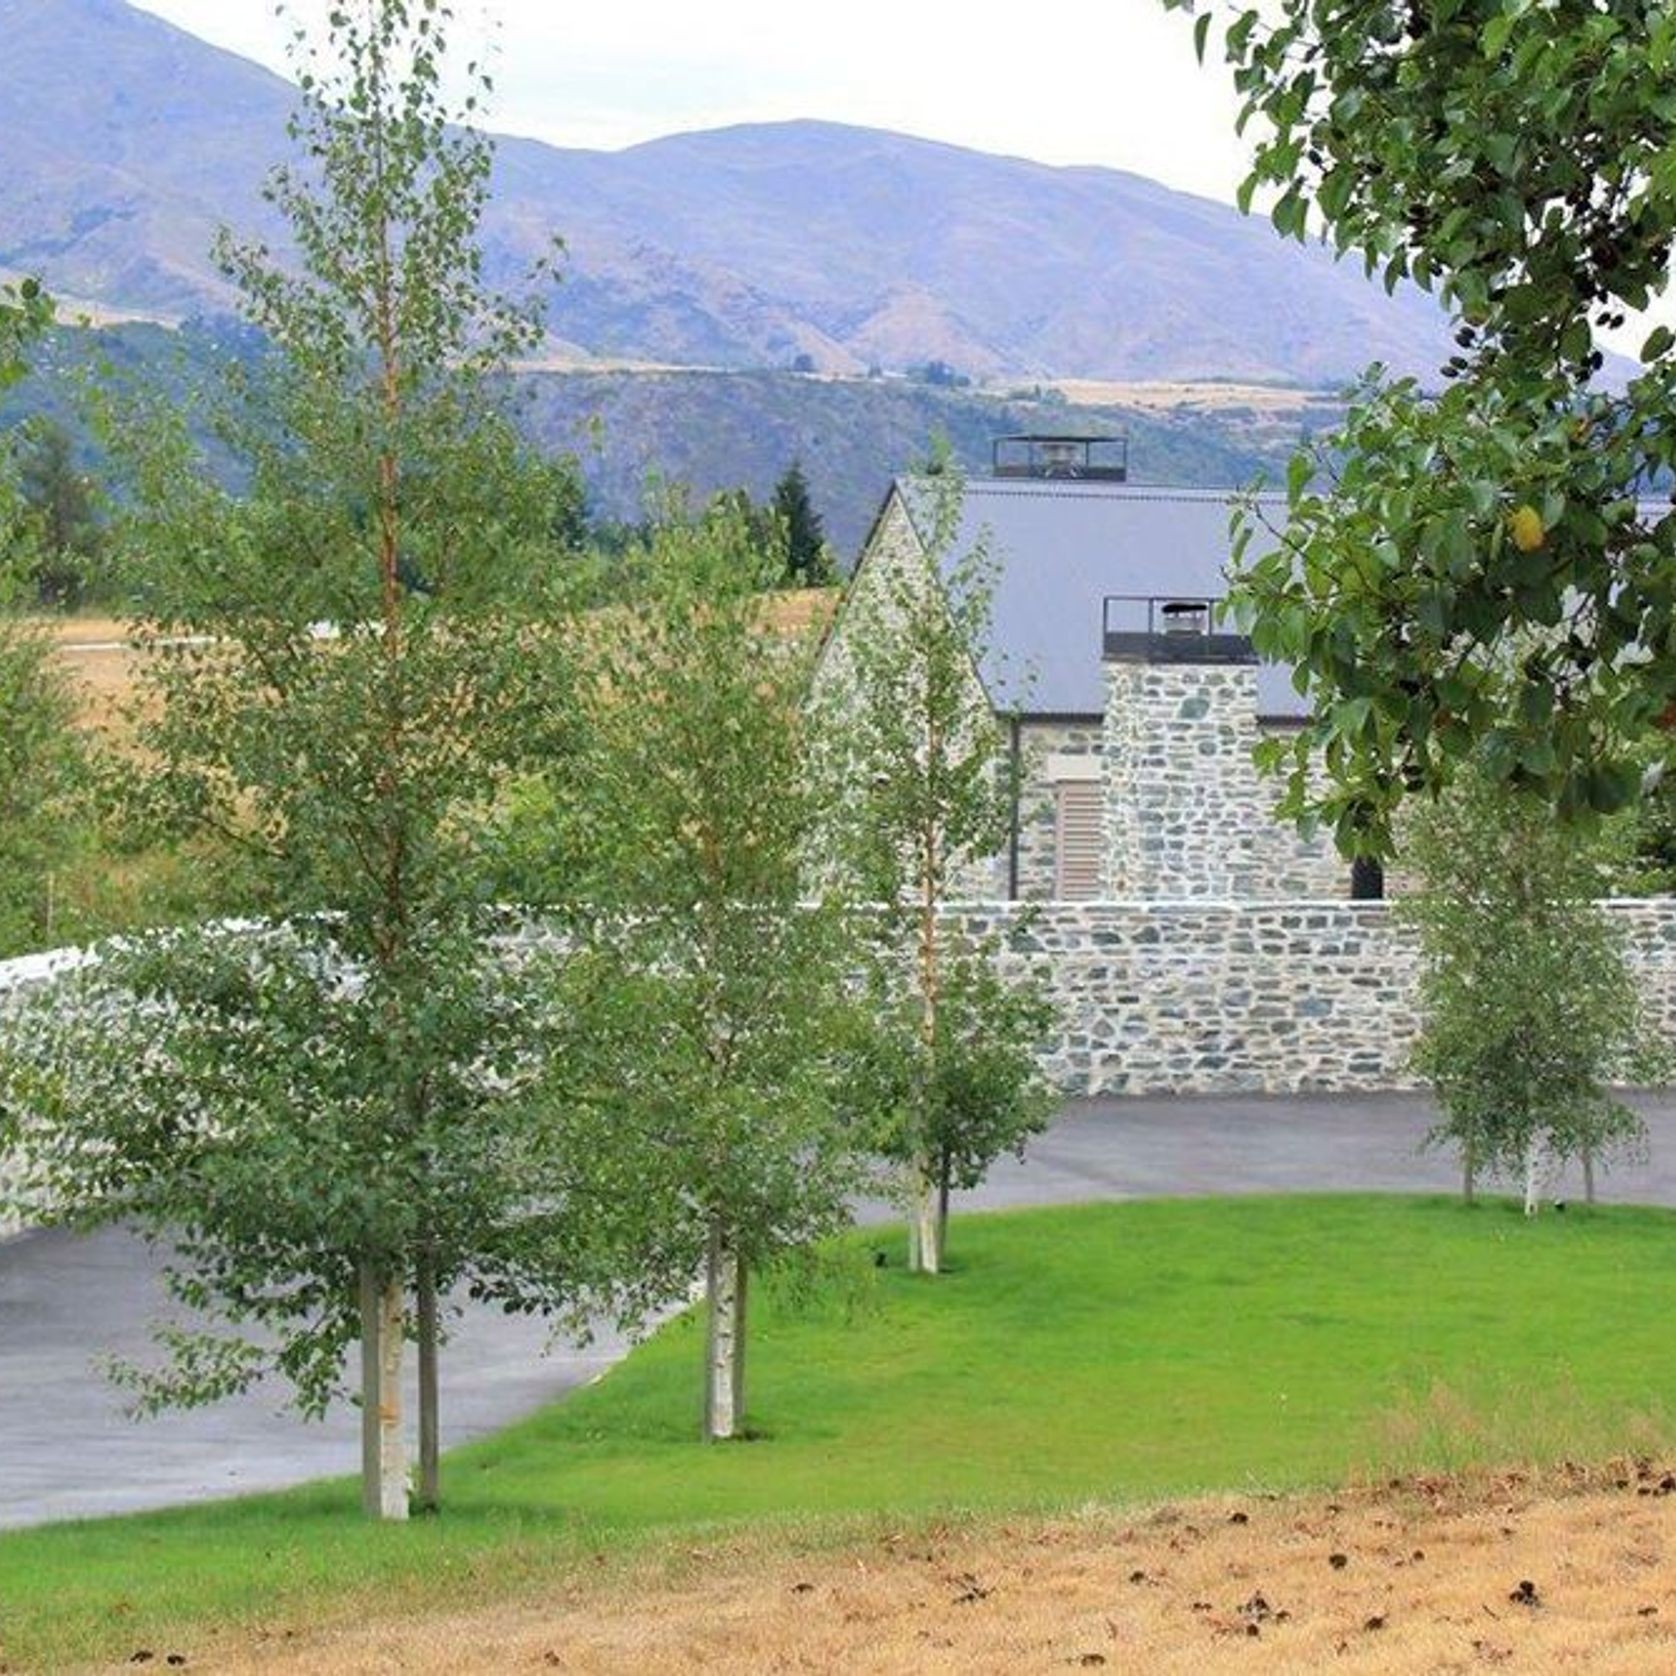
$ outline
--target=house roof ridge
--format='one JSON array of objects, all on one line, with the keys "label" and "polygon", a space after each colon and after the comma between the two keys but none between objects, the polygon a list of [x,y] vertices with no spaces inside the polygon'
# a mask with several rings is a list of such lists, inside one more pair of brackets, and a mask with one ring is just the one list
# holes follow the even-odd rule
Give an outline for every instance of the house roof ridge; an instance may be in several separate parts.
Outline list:
[{"label": "house roof ridge", "polygon": [[[1065,479],[1016,479],[973,476],[963,479],[963,493],[968,497],[987,495],[1020,498],[1051,499],[1062,498],[1069,492],[1082,499],[1106,498],[1136,502],[1225,502],[1248,496],[1261,501],[1284,501],[1284,495],[1278,490],[1253,490],[1236,486],[1175,485]],[[900,474],[895,481],[899,488],[920,487],[935,480],[926,474]]]}]

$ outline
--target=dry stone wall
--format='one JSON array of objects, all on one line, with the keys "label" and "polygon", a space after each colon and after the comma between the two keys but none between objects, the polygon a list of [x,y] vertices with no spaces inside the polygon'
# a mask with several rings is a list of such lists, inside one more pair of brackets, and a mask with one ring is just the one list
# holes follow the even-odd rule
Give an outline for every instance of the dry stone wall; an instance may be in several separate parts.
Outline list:
[{"label": "dry stone wall", "polygon": [[[959,910],[970,930],[1003,936],[1010,961],[1045,968],[1059,1013],[1059,1029],[1045,1051],[1050,1073],[1061,1090],[1075,1095],[1386,1090],[1414,1086],[1407,1062],[1416,1033],[1417,952],[1412,938],[1386,904],[1337,901],[1241,902],[1149,902],[971,905]],[[1676,1043],[1676,900],[1652,899],[1606,904],[1606,910],[1624,929],[1651,1031]]]},{"label": "dry stone wall", "polygon": [[[60,975],[72,969],[85,958],[80,951],[60,951],[0,962],[0,1016],[17,998],[49,986]],[[0,1242],[23,1231],[25,1224],[0,1210]],[[3,1190],[12,1184],[7,1176],[7,1160],[4,1148],[0,1145],[0,1202],[10,1196]]]},{"label": "dry stone wall", "polygon": [[1623,900],[1608,904],[1610,914],[1622,928],[1630,966],[1636,977],[1645,1026],[1654,1040],[1676,1047],[1676,898],[1659,897]]},{"label": "dry stone wall", "polygon": [[[1040,904],[976,902],[949,910],[968,932],[1001,937],[1007,962],[1045,969],[1058,1010],[1058,1029],[1043,1049],[1054,1084],[1068,1095],[1337,1091],[1375,1091],[1413,1086],[1407,1063],[1416,1030],[1417,951],[1412,937],[1387,903],[1302,902],[1122,901]],[[1622,929],[1652,1035],[1676,1044],[1676,897],[1607,902],[1603,908]],[[17,994],[46,985],[80,957],[71,953],[0,964],[0,1010]]]}]

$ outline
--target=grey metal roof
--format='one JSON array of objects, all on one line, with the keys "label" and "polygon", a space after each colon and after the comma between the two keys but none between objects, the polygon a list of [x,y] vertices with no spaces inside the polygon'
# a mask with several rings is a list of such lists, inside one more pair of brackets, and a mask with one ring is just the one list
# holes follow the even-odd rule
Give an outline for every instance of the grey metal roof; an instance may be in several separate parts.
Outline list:
[{"label": "grey metal roof", "polygon": [[[1102,666],[1102,606],[1106,595],[1220,597],[1226,593],[1233,491],[1156,487],[1127,483],[971,478],[965,484],[959,533],[942,560],[946,571],[983,538],[1000,571],[993,606],[991,654],[981,672],[998,706],[1021,692],[1024,714],[1100,715],[1104,709]],[[1309,706],[1293,689],[1288,668],[1265,664],[1258,669],[1258,713],[1269,720],[1303,717]],[[930,537],[929,486],[924,479],[902,478],[896,484],[923,543]],[[1260,500],[1284,523],[1285,502],[1275,496]]]}]

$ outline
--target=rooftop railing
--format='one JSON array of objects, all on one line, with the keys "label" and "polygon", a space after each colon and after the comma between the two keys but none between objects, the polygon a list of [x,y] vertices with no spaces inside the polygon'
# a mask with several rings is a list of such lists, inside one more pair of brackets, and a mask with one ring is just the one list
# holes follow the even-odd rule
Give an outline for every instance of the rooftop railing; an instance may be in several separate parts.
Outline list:
[{"label": "rooftop railing", "polygon": [[993,475],[999,478],[1020,478],[1122,482],[1128,479],[1128,438],[1095,437],[1066,435],[1020,435],[995,439],[992,448]]},{"label": "rooftop railing", "polygon": [[1221,631],[1218,622],[1222,600],[1210,597],[1110,595],[1103,600],[1103,656],[1111,662],[1251,664],[1259,661],[1251,642],[1245,635]]}]

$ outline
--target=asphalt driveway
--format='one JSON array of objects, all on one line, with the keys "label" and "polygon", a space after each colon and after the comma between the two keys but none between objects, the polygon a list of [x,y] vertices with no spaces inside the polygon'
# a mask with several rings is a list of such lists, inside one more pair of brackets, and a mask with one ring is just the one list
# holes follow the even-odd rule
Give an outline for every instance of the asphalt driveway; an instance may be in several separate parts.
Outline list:
[{"label": "asphalt driveway", "polygon": [[[167,1310],[155,1253],[119,1231],[84,1238],[45,1231],[0,1246],[0,1526],[115,1513],[275,1487],[357,1469],[358,1415],[348,1407],[310,1425],[281,1410],[282,1391],[268,1390],[196,1412],[137,1422],[125,1417],[122,1397],[92,1367],[100,1353],[144,1358],[150,1321]],[[1103,1099],[1071,1103],[1022,1164],[1007,1159],[982,1190],[961,1199],[970,1208],[1185,1194],[1347,1190],[1449,1190],[1458,1183],[1449,1158],[1417,1151],[1432,1114],[1417,1096]],[[502,1426],[598,1374],[624,1347],[609,1334],[590,1347],[548,1346],[541,1324],[477,1310],[463,1318],[441,1364],[444,1445],[456,1445]],[[1651,1133],[1648,1159],[1603,1177],[1603,1198],[1676,1205],[1676,1097],[1639,1097]],[[1568,1180],[1557,1191],[1576,1195],[1581,1187]]]}]

